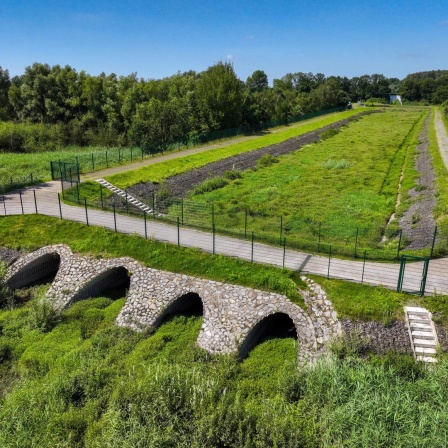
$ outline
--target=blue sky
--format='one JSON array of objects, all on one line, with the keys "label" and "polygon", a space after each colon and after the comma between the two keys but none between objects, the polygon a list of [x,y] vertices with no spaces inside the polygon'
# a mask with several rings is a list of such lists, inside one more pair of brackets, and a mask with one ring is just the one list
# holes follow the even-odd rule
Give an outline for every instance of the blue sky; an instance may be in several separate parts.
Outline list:
[{"label": "blue sky", "polygon": [[244,81],[256,69],[265,70],[270,81],[287,73],[300,71],[352,77],[375,73],[401,78],[412,72],[437,69],[448,69],[448,1],[443,0],[331,0],[316,1],[306,0],[239,0],[216,1],[202,0],[92,1],[0,0],[0,66],[9,69],[11,75],[22,74],[25,67],[36,61],[51,64],[68,65],[95,75],[101,72],[125,75],[135,72],[142,78],[160,78],[191,69],[201,71],[220,60],[231,60],[238,76]]}]

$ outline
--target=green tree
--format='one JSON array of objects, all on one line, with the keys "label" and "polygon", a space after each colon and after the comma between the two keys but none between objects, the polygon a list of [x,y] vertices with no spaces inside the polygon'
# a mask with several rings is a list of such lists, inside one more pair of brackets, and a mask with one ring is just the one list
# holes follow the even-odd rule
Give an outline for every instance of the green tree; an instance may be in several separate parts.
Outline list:
[{"label": "green tree", "polygon": [[200,121],[201,132],[206,132],[216,129],[227,129],[241,126],[242,120],[242,104],[243,100],[242,91],[242,83],[236,76],[232,64],[225,62],[219,62],[209,68],[201,74],[197,82],[195,95]]}]

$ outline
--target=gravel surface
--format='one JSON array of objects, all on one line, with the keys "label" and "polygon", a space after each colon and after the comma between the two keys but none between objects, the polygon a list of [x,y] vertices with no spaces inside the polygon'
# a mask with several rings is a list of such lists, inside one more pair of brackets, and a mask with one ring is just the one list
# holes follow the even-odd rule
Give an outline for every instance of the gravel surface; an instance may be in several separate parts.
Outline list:
[{"label": "gravel surface", "polygon": [[[214,177],[221,176],[227,171],[234,169],[242,171],[255,167],[259,159],[265,154],[269,154],[275,157],[287,154],[300,148],[305,145],[319,141],[322,133],[330,129],[339,129],[343,126],[347,125],[352,121],[358,120],[363,115],[378,112],[376,111],[366,111],[366,112],[348,119],[342,120],[319,129],[285,141],[277,144],[216,161],[205,166],[172,177],[168,179],[162,184],[154,184],[150,182],[142,183],[137,184],[127,189],[128,193],[137,198],[147,199],[153,192],[157,192],[161,188],[167,188],[172,197],[184,198],[188,196],[188,192],[206,180]],[[109,201],[118,208],[124,208],[124,201],[115,194]]]},{"label": "gravel surface", "polygon": [[429,150],[428,132],[429,122],[429,116],[426,121],[420,138],[420,142],[417,148],[417,156],[415,162],[415,169],[420,173],[420,177],[416,181],[418,187],[410,189],[409,193],[413,201],[411,205],[400,220],[400,225],[403,231],[403,235],[407,241],[411,241],[406,247],[406,249],[420,249],[431,246],[436,223],[433,217],[433,211],[436,204],[434,184],[435,184],[435,175]]},{"label": "gravel surface", "polygon": [[16,260],[18,259],[21,254],[20,251],[15,250],[10,248],[2,247],[0,247],[0,260],[8,265],[12,263]]}]

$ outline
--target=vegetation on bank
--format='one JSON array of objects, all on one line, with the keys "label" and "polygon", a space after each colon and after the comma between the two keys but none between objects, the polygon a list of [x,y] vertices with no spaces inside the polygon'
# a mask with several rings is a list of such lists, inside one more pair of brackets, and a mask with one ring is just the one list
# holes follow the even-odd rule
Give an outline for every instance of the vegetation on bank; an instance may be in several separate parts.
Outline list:
[{"label": "vegetation on bank", "polygon": [[296,369],[297,342],[290,338],[269,339],[256,346],[245,360],[239,361],[232,356],[213,356],[194,345],[201,327],[201,317],[177,315],[167,320],[154,332],[138,333],[112,325],[124,302],[123,298],[99,297],[75,303],[50,326],[42,326],[39,300],[47,290],[46,284],[20,291],[16,301],[10,301],[0,309],[0,445],[5,448],[14,446],[29,447],[142,447],[146,446],[207,447],[275,446],[280,447],[405,447],[442,446],[448,435],[448,365],[444,359],[431,370],[415,363],[411,356],[361,354],[363,341],[352,340],[334,345],[332,354],[313,367]]},{"label": "vegetation on bank", "polygon": [[357,109],[318,118],[308,121],[299,123],[277,132],[224,147],[202,153],[184,157],[164,162],[130,171],[105,177],[107,180],[118,187],[124,189],[141,182],[149,181],[155,183],[160,183],[168,178],[203,166],[215,161],[275,144],[304,134],[308,132],[317,130],[332,123],[358,115],[362,111]]},{"label": "vegetation on bank", "polygon": [[[427,112],[416,110],[389,110],[384,113],[371,115],[351,124],[329,139],[304,147],[299,151],[278,158],[278,163],[241,173],[241,177],[216,190],[194,195],[192,199],[214,204],[216,229],[244,229],[247,209],[249,215],[247,227],[259,235],[278,236],[280,217],[285,230],[283,235],[291,242],[298,240],[302,244],[308,241],[315,247],[320,233],[320,242],[341,246],[340,251],[346,244],[348,253],[353,253],[357,231],[359,250],[374,250],[379,247],[389,217],[394,212],[400,176],[403,168],[402,191],[405,201],[407,192],[415,183],[416,174],[413,164],[413,156]],[[391,239],[399,233],[397,228],[386,235]],[[397,241],[391,241],[391,249],[396,251]]]}]

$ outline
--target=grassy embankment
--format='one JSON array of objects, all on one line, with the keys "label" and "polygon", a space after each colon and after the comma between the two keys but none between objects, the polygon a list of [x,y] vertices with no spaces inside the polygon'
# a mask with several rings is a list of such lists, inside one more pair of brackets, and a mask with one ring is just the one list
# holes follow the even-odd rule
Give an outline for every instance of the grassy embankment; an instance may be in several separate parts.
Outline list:
[{"label": "grassy embankment", "polygon": [[[307,132],[313,131],[330,124],[356,115],[363,111],[355,111],[351,110],[294,124],[285,128],[281,128],[264,136],[250,139],[202,153],[186,156],[140,168],[122,173],[106,176],[106,180],[120,188],[124,189],[141,182],[150,181],[156,183],[161,183],[168,178],[206,165],[219,160],[281,142],[288,139],[302,135]],[[88,181],[80,185],[79,193],[81,198],[86,198],[92,204],[99,204],[99,183]],[[109,190],[103,190],[104,198],[113,195]]]},{"label": "grassy embankment", "polygon": [[[125,161],[120,163],[118,159],[118,148],[92,147],[75,147],[71,146],[57,151],[46,151],[35,153],[26,153],[0,152],[0,184],[9,180],[11,176],[15,179],[23,178],[33,172],[34,179],[51,180],[50,165],[50,161],[55,161],[59,160],[68,161],[74,161],[76,156],[81,156],[80,162],[83,166],[82,172],[85,173],[91,171],[91,162],[90,157],[92,153],[97,165],[105,166],[105,152],[108,151],[108,162],[110,167],[130,163],[130,148],[121,148],[122,157]],[[326,116],[315,118],[286,127],[287,133],[304,126],[305,128],[312,123],[319,123],[323,121],[325,123],[330,123],[346,117],[354,115],[361,111],[348,111],[341,113],[333,114]],[[282,134],[284,127],[268,131],[268,136],[272,136]],[[138,160],[141,149],[135,149],[134,154],[134,161]],[[228,141],[235,140],[235,137],[227,140]],[[280,137],[280,141],[285,138]]]},{"label": "grassy embankment", "polygon": [[[20,292],[23,301],[3,303],[0,310],[0,446],[5,447],[141,447],[145,446],[234,447],[249,446],[308,447],[404,447],[443,446],[448,436],[448,370],[445,360],[430,370],[415,364],[412,358],[392,355],[358,358],[355,345],[335,348],[335,354],[312,369],[299,370],[295,369],[296,343],[290,339],[271,339],[257,346],[246,360],[239,362],[233,357],[212,356],[194,346],[201,324],[201,317],[175,316],[151,334],[134,332],[112,325],[125,299],[97,298],[78,302],[65,312],[58,323],[45,329],[38,301],[48,287],[44,285]],[[155,267],[173,267],[190,274],[202,275],[218,270],[221,277],[245,266],[232,267],[233,260],[202,254],[131,236],[116,235],[108,231],[37,216],[0,218],[0,239],[3,244],[30,248],[65,241],[75,250],[103,256],[130,255]],[[346,296],[346,300],[369,300],[368,291],[379,296],[383,290],[337,281],[324,281],[336,305],[337,297]],[[264,268],[253,266],[245,272],[244,278],[252,277],[251,273]],[[399,303],[402,295],[390,293]]]},{"label": "grassy embankment", "polygon": [[[191,199],[215,204],[215,225],[218,230],[244,230],[245,210],[249,211],[248,228],[258,235],[278,239],[281,216],[284,233],[290,245],[295,243],[300,247],[316,250],[320,222],[321,243],[331,244],[341,253],[353,254],[356,235],[358,229],[358,254],[365,249],[372,253],[377,249],[390,249],[391,253],[396,252],[398,228],[396,221],[386,230],[387,220],[394,211],[400,176],[403,169],[402,192],[402,208],[406,205],[407,192],[415,183],[416,174],[413,164],[413,156],[427,112],[390,110],[385,113],[370,115],[344,128],[337,135],[315,144],[309,145],[294,153],[280,157],[268,166],[261,166],[241,173],[241,178],[229,182],[223,187],[212,191],[194,195]],[[389,239],[384,245],[379,244],[385,231]]]},{"label": "grassy embankment", "polygon": [[[446,252],[446,247],[448,247],[448,172],[439,150],[435,126],[435,110],[433,110],[433,114],[429,131],[429,149],[433,162],[433,166],[435,174],[436,202],[436,206],[434,212],[434,216],[439,229],[438,233],[437,248],[439,252]],[[446,118],[444,117],[445,128],[447,128]]]}]

